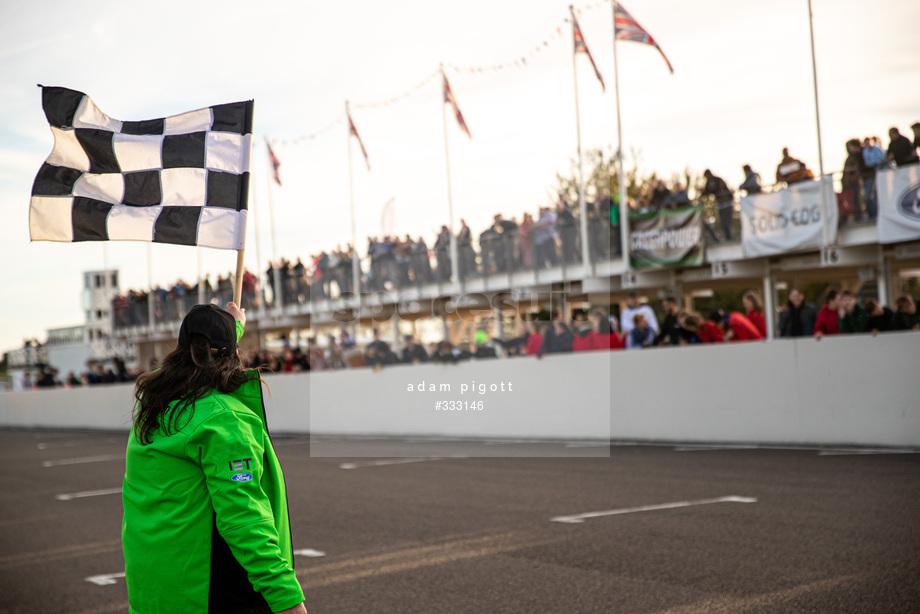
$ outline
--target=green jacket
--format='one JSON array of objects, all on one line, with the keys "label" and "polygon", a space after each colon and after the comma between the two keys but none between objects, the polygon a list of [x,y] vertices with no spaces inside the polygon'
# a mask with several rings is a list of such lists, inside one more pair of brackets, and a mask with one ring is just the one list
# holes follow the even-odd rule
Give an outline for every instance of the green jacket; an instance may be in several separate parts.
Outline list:
[{"label": "green jacket", "polygon": [[838,324],[839,332],[844,333],[860,333],[865,332],[867,315],[865,309],[860,302],[855,303],[853,312],[848,314],[839,320]]},{"label": "green jacket", "polygon": [[250,380],[231,394],[211,393],[184,413],[179,431],[171,434],[155,433],[150,444],[141,445],[132,432],[128,444],[123,493],[124,514],[122,535],[130,609],[132,614],[231,612],[277,612],[299,604],[305,599],[293,568],[293,550],[283,474],[267,430],[260,380],[254,371]]}]

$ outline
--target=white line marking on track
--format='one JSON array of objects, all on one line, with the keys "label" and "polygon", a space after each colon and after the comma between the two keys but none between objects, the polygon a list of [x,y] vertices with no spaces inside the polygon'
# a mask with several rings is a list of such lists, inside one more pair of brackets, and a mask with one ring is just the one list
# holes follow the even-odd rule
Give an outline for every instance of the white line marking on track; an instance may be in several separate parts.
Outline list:
[{"label": "white line marking on track", "polygon": [[894,454],[915,454],[919,452],[917,450],[903,449],[841,449],[835,450],[832,449],[828,450],[823,450],[818,453],[818,456],[831,456],[854,455],[871,455]]},{"label": "white line marking on track", "polygon": [[482,445],[511,445],[534,444],[540,444],[545,442],[535,441],[509,440],[491,440],[487,441],[478,442]]},{"label": "white line marking on track", "polygon": [[673,448],[675,452],[704,451],[736,450],[747,450],[758,449],[759,447],[755,445],[684,445]]},{"label": "white line marking on track", "polygon": [[85,581],[101,586],[117,584],[116,578],[125,578],[125,572],[120,572],[118,573],[97,575],[85,578]]},{"label": "white line marking on track", "polygon": [[325,556],[325,552],[307,548],[308,549],[298,549],[293,551],[293,555],[299,555],[309,557],[320,557]]},{"label": "white line marking on track", "polygon": [[661,504],[586,513],[567,516],[560,516],[549,519],[550,521],[570,524],[581,523],[586,519],[607,516],[649,511],[687,507],[727,502],[748,503],[753,503],[757,502],[757,498],[736,496],[727,496],[718,498]]},{"label": "white line marking on track", "polygon": [[609,447],[610,443],[569,443],[565,444],[565,448],[573,448],[596,447]]},{"label": "white line marking on track", "polygon": [[104,455],[85,457],[48,461],[44,461],[42,465],[44,467],[50,467],[57,466],[78,464],[119,460],[124,460],[127,456],[124,454],[120,454],[116,455]]},{"label": "white line marking on track", "polygon": [[465,456],[453,456],[449,457],[426,457],[410,458],[386,460],[380,460],[368,462],[354,463],[344,463],[340,464],[340,469],[353,469],[365,467],[371,467],[423,462],[445,460],[451,459],[466,458]]},{"label": "white line marking on track", "polygon": [[119,443],[123,440],[112,438],[102,440],[80,440],[60,442],[45,442],[36,444],[37,449],[42,450],[58,448],[79,447],[102,445],[115,443]]},{"label": "white line marking on track", "polygon": [[74,493],[62,494],[55,495],[55,499],[63,501],[73,500],[72,499],[106,495],[117,494],[122,492],[122,487],[117,488],[103,489],[98,490],[82,491]]},{"label": "white line marking on track", "polygon": [[[454,442],[469,443],[474,441],[472,440],[464,439],[460,439],[452,437],[418,437],[416,438],[404,438],[397,440],[400,441],[414,443],[443,442]],[[359,439],[357,438],[351,438],[352,441]]]}]

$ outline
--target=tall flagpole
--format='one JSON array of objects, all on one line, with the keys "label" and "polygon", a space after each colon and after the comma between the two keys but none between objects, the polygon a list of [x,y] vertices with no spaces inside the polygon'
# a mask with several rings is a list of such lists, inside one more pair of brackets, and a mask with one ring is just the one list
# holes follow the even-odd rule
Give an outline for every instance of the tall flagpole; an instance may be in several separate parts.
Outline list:
[{"label": "tall flagpole", "polygon": [[[152,243],[147,243],[146,255],[147,255],[148,294],[147,298],[148,304],[148,325],[152,328],[155,323],[155,313],[153,283],[152,254]],[[107,248],[104,253],[107,259]]]},{"label": "tall flagpole", "polygon": [[[573,74],[575,101],[578,163],[578,192],[582,246],[582,265],[587,268],[589,261],[589,251],[587,225],[587,220],[584,191],[584,176],[580,121],[580,108],[578,90],[576,53],[574,46],[575,35],[574,37],[575,21],[574,8],[571,4],[569,8],[572,19],[573,35]],[[563,263],[567,255],[563,253]]]},{"label": "tall flagpole", "polygon": [[348,132],[348,142],[347,146],[348,156],[348,168],[350,195],[350,206],[351,228],[353,252],[351,256],[352,266],[352,279],[353,289],[356,298],[355,319],[359,316],[361,294],[360,289],[360,277],[359,272],[360,260],[358,257],[358,247],[357,243],[353,172],[352,157],[352,128],[353,124],[350,117],[349,103],[346,99],[345,104],[346,115],[349,121]]},{"label": "tall flagpole", "polygon": [[203,265],[202,248],[196,246],[197,266],[197,304],[205,304],[209,302],[206,296],[203,271]]},{"label": "tall flagpole", "polygon": [[819,169],[822,209],[822,227],[823,245],[826,246],[830,244],[830,230],[828,226],[828,211],[829,205],[824,184],[825,178],[824,174],[823,155],[818,94],[814,38],[813,20],[812,1],[808,0],[809,20],[809,27],[811,48],[814,96],[816,123],[819,164]]},{"label": "tall flagpole", "polygon": [[452,266],[455,279],[458,283],[462,283],[460,272],[460,263],[458,257],[458,247],[455,232],[454,212],[453,207],[448,138],[448,124],[446,102],[444,99],[444,84],[446,80],[442,63],[439,68],[442,77],[441,96],[445,152],[447,190],[449,214],[450,249]]},{"label": "tall flagpole", "polygon": [[[259,305],[258,310],[260,325],[264,320],[265,308],[263,279],[261,268],[263,262],[262,258],[260,232],[259,217],[258,213],[259,207],[257,194],[256,177],[255,172],[251,176],[250,187],[252,207],[256,253],[257,266],[256,267],[256,278],[258,281],[258,286],[256,289]],[[270,183],[272,179],[272,175],[268,175],[268,182]],[[265,282],[269,281],[266,278]]]},{"label": "tall flagpole", "polygon": [[612,0],[613,20],[613,47],[614,75],[617,121],[618,145],[617,156],[619,200],[619,218],[620,242],[621,254],[627,271],[630,267],[628,243],[629,236],[628,219],[628,206],[626,192],[626,181],[623,162],[623,143],[621,121],[621,109],[618,80],[617,40],[616,31],[616,16],[617,0]]},{"label": "tall flagpole", "polygon": [[[272,251],[274,287],[273,298],[273,308],[278,309],[283,308],[281,298],[283,295],[278,257],[275,216],[272,182],[268,180],[268,192],[269,208]],[[268,178],[273,177],[273,168],[270,154],[266,159],[269,169]],[[268,147],[268,139],[266,136],[266,146]]]}]

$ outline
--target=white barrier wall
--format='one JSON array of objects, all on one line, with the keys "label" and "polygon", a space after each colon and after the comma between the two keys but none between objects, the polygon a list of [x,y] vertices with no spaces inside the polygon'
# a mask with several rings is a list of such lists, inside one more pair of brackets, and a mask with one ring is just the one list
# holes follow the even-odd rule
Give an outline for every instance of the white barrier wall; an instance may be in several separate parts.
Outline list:
[{"label": "white barrier wall", "polygon": [[[405,389],[408,382],[514,381],[516,392],[502,396],[490,393],[481,397],[493,410],[488,433],[502,437],[566,439],[607,439],[606,421],[597,420],[598,403],[609,406],[609,436],[615,440],[806,444],[920,447],[920,334],[902,333],[872,337],[867,335],[724,345],[575,355],[466,363],[453,366],[428,365],[390,367],[377,372],[366,370],[265,376],[273,398],[265,398],[272,431],[305,433],[310,430],[310,408],[313,404],[313,434],[465,436],[473,433],[469,422],[425,419],[415,420],[406,408],[412,405]],[[114,429],[127,430],[133,389],[129,384],[102,387],[0,393],[0,426]],[[610,378],[595,375],[600,364]]]},{"label": "white barrier wall", "polygon": [[0,426],[60,428],[72,428],[129,430],[132,410],[133,384],[114,384],[113,385],[68,389],[43,389],[28,391],[0,393]]}]

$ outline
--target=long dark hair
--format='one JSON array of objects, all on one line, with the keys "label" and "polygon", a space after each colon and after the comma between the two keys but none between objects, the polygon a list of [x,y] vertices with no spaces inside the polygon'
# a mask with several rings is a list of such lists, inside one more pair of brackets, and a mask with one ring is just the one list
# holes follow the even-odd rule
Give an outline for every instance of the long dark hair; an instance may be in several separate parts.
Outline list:
[{"label": "long dark hair", "polygon": [[[241,360],[235,352],[229,357],[216,357],[212,353],[209,341],[203,335],[191,335],[190,348],[177,347],[164,358],[158,370],[140,375],[137,380],[134,394],[136,403],[133,419],[136,439],[142,444],[151,443],[151,435],[161,427],[167,432],[178,430],[180,417],[190,408],[194,409],[194,403],[214,389],[222,393],[231,393],[253,377],[245,371]],[[176,401],[174,410],[168,413],[169,405]]]}]

